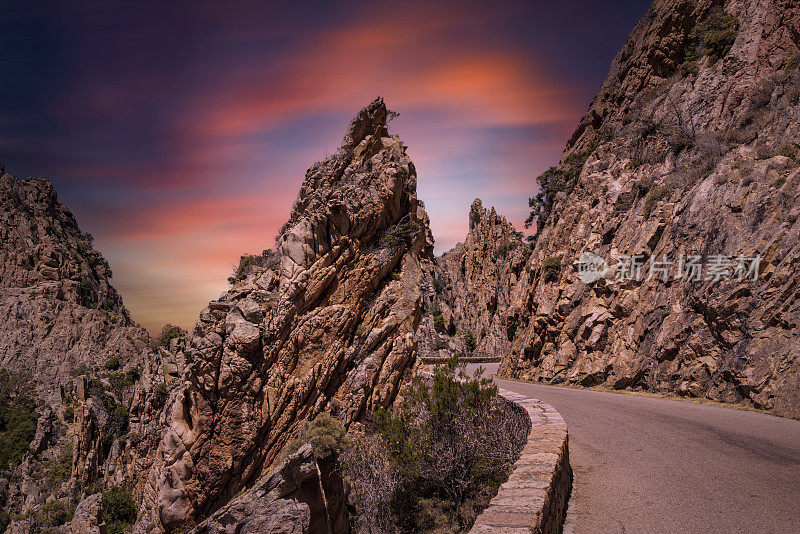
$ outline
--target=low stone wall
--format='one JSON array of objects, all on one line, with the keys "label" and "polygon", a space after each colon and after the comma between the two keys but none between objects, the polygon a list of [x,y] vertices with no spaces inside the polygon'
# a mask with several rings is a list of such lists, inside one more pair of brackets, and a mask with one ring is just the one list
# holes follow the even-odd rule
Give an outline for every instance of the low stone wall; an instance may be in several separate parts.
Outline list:
[{"label": "low stone wall", "polygon": [[560,415],[552,406],[500,388],[500,395],[524,409],[530,419],[531,429],[519,459],[515,463],[509,478],[499,489],[498,493],[477,519],[470,532],[474,534],[540,534],[561,533],[572,486],[572,472],[569,464],[568,435],[567,427]]},{"label": "low stone wall", "polygon": [[[459,356],[459,362],[470,363],[501,363],[502,358],[495,356]],[[421,359],[424,364],[429,364],[445,363],[451,359],[447,357],[422,356]]]}]

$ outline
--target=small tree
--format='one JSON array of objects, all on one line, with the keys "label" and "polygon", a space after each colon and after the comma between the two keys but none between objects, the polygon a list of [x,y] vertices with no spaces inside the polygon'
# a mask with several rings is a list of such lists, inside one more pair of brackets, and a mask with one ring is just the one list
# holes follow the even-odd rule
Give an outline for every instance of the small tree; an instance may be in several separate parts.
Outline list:
[{"label": "small tree", "polygon": [[476,346],[476,340],[474,334],[469,330],[465,332],[464,337],[465,345],[468,351],[471,352],[475,350]]},{"label": "small tree", "polygon": [[135,502],[132,496],[123,488],[119,486],[114,486],[103,492],[103,518],[107,525],[107,530],[108,534],[121,534],[136,520],[137,510]]},{"label": "small tree", "polygon": [[545,283],[557,280],[561,269],[561,256],[552,256],[545,259],[542,265],[542,276]]}]

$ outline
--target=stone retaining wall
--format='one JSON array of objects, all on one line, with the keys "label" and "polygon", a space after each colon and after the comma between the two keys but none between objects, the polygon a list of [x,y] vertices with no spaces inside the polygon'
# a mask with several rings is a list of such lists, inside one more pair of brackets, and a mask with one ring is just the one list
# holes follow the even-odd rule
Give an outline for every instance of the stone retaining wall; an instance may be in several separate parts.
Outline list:
[{"label": "stone retaining wall", "polygon": [[572,484],[572,472],[569,464],[568,435],[567,427],[559,413],[550,405],[500,388],[500,395],[522,407],[526,411],[531,423],[531,429],[520,457],[515,463],[509,479],[500,487],[498,493],[477,519],[469,533],[475,534],[540,534],[561,533]]},{"label": "stone retaining wall", "polygon": [[[459,362],[468,363],[501,363],[502,358],[495,356],[459,356]],[[445,363],[451,359],[447,357],[441,357],[423,356],[421,359],[423,363],[428,364]]]}]

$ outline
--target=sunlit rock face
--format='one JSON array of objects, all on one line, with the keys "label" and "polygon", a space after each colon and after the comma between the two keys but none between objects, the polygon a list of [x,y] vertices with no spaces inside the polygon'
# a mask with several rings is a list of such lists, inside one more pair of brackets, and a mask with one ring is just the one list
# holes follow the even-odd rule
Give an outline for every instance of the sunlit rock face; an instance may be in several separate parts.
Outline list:
[{"label": "sunlit rock face", "polygon": [[352,120],[338,153],[310,167],[287,221],[276,240],[276,250],[246,261],[230,289],[206,307],[188,338],[183,386],[173,393],[167,405],[167,430],[150,473],[137,532],[184,531],[229,501],[239,490],[252,486],[269,468],[300,422],[328,410],[348,426],[376,407],[390,405],[418,359],[416,332],[421,317],[423,277],[432,270],[432,239],[425,210],[416,197],[416,171],[401,141],[387,132],[387,109],[382,99],[376,99]]},{"label": "sunlit rock face", "polygon": [[[783,415],[800,416],[800,250],[799,246],[800,178],[798,147],[800,140],[800,5],[790,1],[700,1],[658,0],[638,25],[615,59],[604,84],[569,142],[559,172],[550,175],[536,246],[512,294],[507,329],[512,348],[500,367],[501,376],[556,382],[668,392],[771,409]],[[594,252],[610,263],[606,276],[589,283],[581,282],[574,264],[584,252]],[[618,280],[615,271],[621,255],[636,255],[644,262],[641,279]],[[697,281],[676,278],[680,256],[699,255],[706,269]],[[761,256],[759,277],[740,281],[735,274],[736,258]],[[715,255],[734,259],[729,279],[707,279]],[[658,274],[648,281],[649,259],[662,261],[665,255],[674,263],[666,281]]]}]

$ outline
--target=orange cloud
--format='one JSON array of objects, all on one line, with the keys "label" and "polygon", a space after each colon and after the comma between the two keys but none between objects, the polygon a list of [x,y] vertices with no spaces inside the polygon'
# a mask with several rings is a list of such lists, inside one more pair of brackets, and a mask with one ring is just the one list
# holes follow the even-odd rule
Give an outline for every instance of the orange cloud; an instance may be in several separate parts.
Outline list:
[{"label": "orange cloud", "polygon": [[[205,303],[225,287],[225,280],[241,252],[257,252],[272,245],[272,238],[286,218],[306,166],[323,157],[322,148],[308,145],[293,147],[295,162],[291,169],[275,167],[276,149],[264,141],[303,121],[318,122],[320,128],[329,128],[333,116],[342,117],[331,142],[337,145],[347,117],[377,95],[385,96],[390,107],[401,111],[402,134],[420,173],[420,197],[427,201],[438,251],[446,250],[466,235],[468,206],[474,196],[481,196],[489,206],[511,198],[520,207],[507,215],[516,223],[522,222],[536,171],[552,161],[553,146],[513,138],[496,148],[484,137],[494,129],[555,128],[562,139],[583,108],[572,91],[557,82],[536,58],[513,47],[487,43],[479,33],[485,19],[492,16],[491,9],[461,10],[456,6],[405,2],[399,13],[376,7],[366,15],[352,18],[346,26],[299,37],[292,51],[258,65],[251,61],[231,66],[216,82],[187,95],[167,129],[173,159],[167,168],[142,169],[138,179],[153,189],[182,189],[188,198],[169,197],[119,217],[105,233],[122,292],[140,321],[152,329],[169,319],[189,326]],[[470,159],[478,149],[487,157],[480,168]],[[279,174],[290,170],[297,174],[287,180]]]}]

